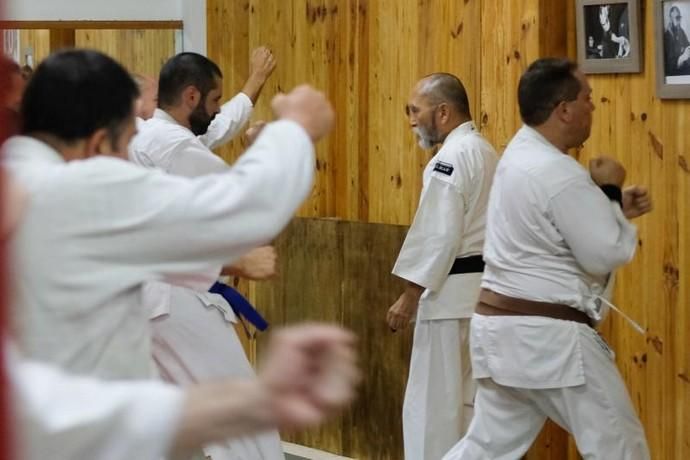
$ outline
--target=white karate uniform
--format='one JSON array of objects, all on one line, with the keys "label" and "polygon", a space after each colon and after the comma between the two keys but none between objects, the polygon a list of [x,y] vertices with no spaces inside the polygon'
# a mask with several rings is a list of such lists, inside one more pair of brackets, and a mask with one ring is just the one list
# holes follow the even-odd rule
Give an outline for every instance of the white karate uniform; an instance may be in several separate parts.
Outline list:
[{"label": "white karate uniform", "polygon": [[14,137],[4,145],[6,166],[28,193],[29,199],[22,224],[18,229],[12,243],[17,291],[13,314],[18,321],[21,352],[31,359],[55,363],[73,373],[94,375],[107,379],[141,379],[152,375],[149,312],[141,304],[141,286],[145,281],[158,280],[195,286],[210,286],[214,280],[207,275],[215,268],[231,262],[249,249],[269,242],[288,222],[311,190],[314,162],[313,144],[304,129],[289,120],[268,125],[262,136],[238,161],[230,172],[193,179],[172,176],[138,167],[129,162],[109,157],[67,162],[47,144],[28,137]]},{"label": "white karate uniform", "polygon": [[[485,316],[474,314],[471,324],[470,341],[473,371],[479,385],[475,402],[475,416],[465,437],[443,459],[448,460],[511,460],[519,458],[527,451],[548,417],[573,434],[581,455],[587,459],[647,460],[649,453],[643,430],[614,362],[613,353],[597,332],[582,323],[535,316]],[[577,161],[557,149],[535,130],[525,126],[516,135],[508,146],[498,166],[490,199],[484,255],[486,266],[481,286],[505,295],[531,300],[564,304],[585,312],[595,322],[602,320],[601,300],[609,273],[632,258],[637,244],[637,229],[625,219],[619,205],[609,200]]]},{"label": "white karate uniform", "polygon": [[[250,378],[255,375],[233,327],[236,319],[231,307],[222,296],[206,292],[208,288],[197,290],[161,283],[148,283],[144,288],[144,300],[152,310],[153,357],[163,378],[176,384],[185,385],[217,378],[237,377]],[[153,117],[140,126],[139,133],[130,146],[130,159],[137,164],[160,169],[170,174],[193,177],[215,172],[229,171],[230,167],[203,144],[210,139],[198,138],[188,129],[179,124],[163,110],[157,109]],[[236,439],[204,448],[205,453],[215,460],[275,460],[284,458],[278,432],[274,430],[260,435]],[[224,136],[214,136],[217,144],[232,137],[245,123],[251,114],[251,103],[248,97],[241,93],[223,107],[234,104],[235,110],[225,110],[224,119],[230,133]],[[237,220],[237,225],[241,228],[243,223]],[[215,272],[216,277],[220,270],[219,266]]]},{"label": "white karate uniform", "polygon": [[56,366],[22,360],[11,346],[6,352],[6,368],[11,383],[18,442],[17,448],[20,460],[43,460],[53,458],[63,460],[160,460],[170,449],[182,413],[185,396],[181,389],[159,381],[107,382],[88,377],[71,376],[60,372]]},{"label": "white karate uniform", "polygon": [[495,150],[479,133],[471,120],[455,128],[447,137],[442,147],[426,166],[419,206],[393,270],[393,274],[426,288],[420,300],[403,411],[403,423],[405,456],[406,460],[437,460],[462,437],[472,416],[474,390],[468,353],[468,337],[469,321],[478,299],[481,273],[447,275],[456,258],[482,254],[485,218],[492,179],[498,159]]}]

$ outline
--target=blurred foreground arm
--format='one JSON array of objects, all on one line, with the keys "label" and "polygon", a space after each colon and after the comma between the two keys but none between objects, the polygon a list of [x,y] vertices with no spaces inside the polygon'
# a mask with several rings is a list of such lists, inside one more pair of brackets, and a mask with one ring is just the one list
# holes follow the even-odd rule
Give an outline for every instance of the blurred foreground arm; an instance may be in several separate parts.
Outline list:
[{"label": "blurred foreground arm", "polygon": [[187,397],[180,426],[173,447],[173,454],[183,455],[204,444],[277,427],[281,429],[296,430],[312,427],[322,423],[326,418],[352,401],[360,375],[356,365],[355,340],[353,335],[340,328],[321,325],[305,325],[285,329],[274,334],[269,345],[268,351],[257,381],[231,381],[201,385],[191,388]]},{"label": "blurred foreground arm", "polygon": [[174,458],[182,458],[207,443],[259,432],[274,427],[291,430],[298,430],[318,425],[351,401],[355,394],[354,389],[359,380],[353,336],[340,328],[321,325],[304,325],[285,329],[274,334],[269,344],[265,362],[257,380],[232,380],[200,384],[184,389],[155,381],[107,382],[85,377],[67,375],[50,365],[22,361],[11,347],[8,357],[9,372],[13,386],[25,460],[54,458],[53,454],[59,451],[61,460],[128,460],[134,458],[142,460],[158,460],[168,452]]}]

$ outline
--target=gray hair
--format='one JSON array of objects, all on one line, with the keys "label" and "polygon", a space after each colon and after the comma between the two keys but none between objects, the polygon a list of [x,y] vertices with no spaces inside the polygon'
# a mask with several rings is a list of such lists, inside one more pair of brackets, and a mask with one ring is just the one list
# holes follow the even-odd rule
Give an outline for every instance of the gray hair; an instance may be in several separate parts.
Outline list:
[{"label": "gray hair", "polygon": [[433,73],[425,77],[419,93],[427,98],[432,105],[447,103],[455,109],[458,113],[472,119],[467,93],[462,83],[459,78],[452,74],[451,73]]}]

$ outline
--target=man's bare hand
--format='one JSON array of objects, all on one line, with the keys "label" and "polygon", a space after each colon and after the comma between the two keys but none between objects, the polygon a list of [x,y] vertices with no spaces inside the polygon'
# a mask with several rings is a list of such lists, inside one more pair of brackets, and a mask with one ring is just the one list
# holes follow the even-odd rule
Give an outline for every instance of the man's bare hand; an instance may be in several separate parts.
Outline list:
[{"label": "man's bare hand", "polygon": [[607,185],[614,185],[620,188],[622,187],[626,176],[626,171],[620,162],[610,157],[602,156],[590,160],[589,167],[591,176],[595,183],[600,186]]},{"label": "man's bare hand", "polygon": [[264,45],[253,50],[250,60],[250,78],[253,77],[257,78],[263,84],[273,72],[276,66],[276,59],[270,50]]},{"label": "man's bare hand", "polygon": [[646,188],[639,186],[631,186],[623,190],[622,203],[623,212],[627,219],[632,219],[641,216],[651,211],[653,208],[651,196]]},{"label": "man's bare hand", "polygon": [[294,121],[302,126],[314,142],[319,140],[330,132],[333,126],[334,120],[334,111],[324,94],[307,85],[302,85],[297,87],[287,94],[280,94],[274,97],[272,104],[272,108],[277,118]]},{"label": "man's bare hand", "polygon": [[270,279],[277,274],[276,264],[277,260],[277,254],[274,246],[263,246],[252,250],[246,254],[231,266],[227,267],[223,270],[223,275],[236,276],[257,281]]},{"label": "man's bare hand", "polygon": [[355,344],[356,340],[353,334],[339,327],[315,324],[287,328],[273,334],[258,375],[260,381],[269,392],[276,422],[279,428],[293,430],[306,428],[317,425],[352,401],[355,396],[355,389],[361,378],[357,363]]},{"label": "man's bare hand", "polygon": [[252,145],[258,137],[261,132],[267,123],[261,120],[254,123],[246,130],[245,134],[247,141],[247,145]]},{"label": "man's bare hand", "polygon": [[417,313],[419,301],[419,297],[411,295],[407,292],[404,292],[393,305],[389,308],[386,319],[389,326],[393,331],[400,330],[406,328],[410,321]]}]

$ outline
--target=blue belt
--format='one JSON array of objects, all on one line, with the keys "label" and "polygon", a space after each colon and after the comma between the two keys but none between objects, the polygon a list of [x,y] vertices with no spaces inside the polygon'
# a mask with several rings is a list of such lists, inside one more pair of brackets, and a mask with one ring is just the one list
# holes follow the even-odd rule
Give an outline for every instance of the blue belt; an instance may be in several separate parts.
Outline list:
[{"label": "blue belt", "polygon": [[236,315],[245,319],[257,329],[263,331],[267,329],[269,325],[267,321],[262,316],[250,303],[247,299],[242,296],[239,292],[230,286],[220,282],[216,282],[209,290],[209,292],[220,295],[226,300],[233,310]]}]

